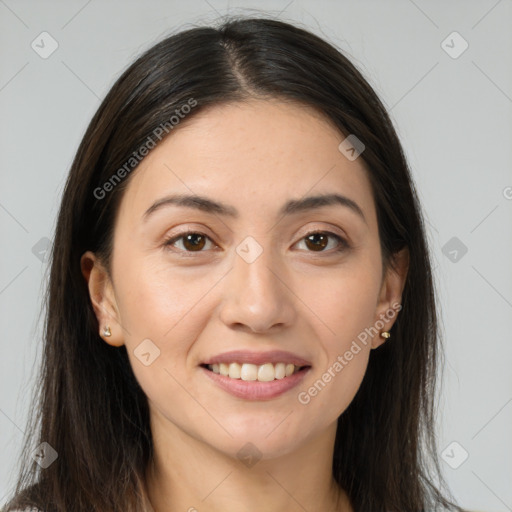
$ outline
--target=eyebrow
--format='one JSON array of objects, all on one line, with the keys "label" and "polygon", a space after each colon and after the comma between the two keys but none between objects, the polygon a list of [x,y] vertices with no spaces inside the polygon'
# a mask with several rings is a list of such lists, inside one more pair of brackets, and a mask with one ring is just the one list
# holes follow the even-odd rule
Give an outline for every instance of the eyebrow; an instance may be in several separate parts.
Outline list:
[{"label": "eyebrow", "polygon": [[[175,206],[195,209],[209,213],[234,218],[239,218],[239,212],[233,207],[203,196],[193,195],[180,194],[167,196],[156,201],[147,209],[143,215],[143,220],[147,220],[149,216],[161,208],[174,205]],[[278,213],[278,216],[284,216],[296,214],[319,209],[323,207],[337,205],[342,206],[347,208],[356,214],[366,223],[366,220],[362,210],[355,201],[345,196],[338,194],[322,194],[320,195],[310,196],[296,200],[289,200],[282,207]]]}]

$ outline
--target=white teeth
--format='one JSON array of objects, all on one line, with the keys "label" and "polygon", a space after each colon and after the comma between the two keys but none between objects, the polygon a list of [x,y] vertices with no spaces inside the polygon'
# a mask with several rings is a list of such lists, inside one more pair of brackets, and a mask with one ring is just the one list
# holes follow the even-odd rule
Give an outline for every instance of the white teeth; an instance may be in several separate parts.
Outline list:
[{"label": "white teeth", "polygon": [[285,369],[286,365],[283,363],[277,363],[275,366],[275,378],[277,379],[281,379],[285,377],[286,376],[286,372]]},{"label": "white teeth", "polygon": [[274,380],[275,376],[275,372],[274,365],[270,363],[267,363],[258,367],[257,380],[264,382],[268,382]]},{"label": "white teeth", "polygon": [[253,381],[257,380],[258,372],[258,368],[256,365],[252,364],[242,364],[241,367],[240,376],[242,380],[247,381]]},{"label": "white teeth", "polygon": [[269,382],[275,379],[282,379],[291,376],[300,368],[290,363],[276,363],[278,364],[267,363],[260,365],[251,364],[247,363],[241,364],[234,362],[229,364],[224,363],[208,365],[208,368],[215,373],[235,379],[240,379],[246,381],[252,381]]},{"label": "white teeth", "polygon": [[229,366],[229,377],[232,378],[237,379],[241,377],[241,366],[237,363],[231,363]]}]

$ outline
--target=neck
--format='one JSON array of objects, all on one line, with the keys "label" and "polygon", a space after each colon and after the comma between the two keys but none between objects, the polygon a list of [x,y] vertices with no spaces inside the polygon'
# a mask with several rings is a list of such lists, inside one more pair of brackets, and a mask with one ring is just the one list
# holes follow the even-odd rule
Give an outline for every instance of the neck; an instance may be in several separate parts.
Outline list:
[{"label": "neck", "polygon": [[160,435],[153,436],[154,456],[146,471],[147,497],[154,512],[169,512],[179,510],[194,512],[238,512],[242,510],[249,512],[261,511],[274,512],[285,510],[289,512],[303,512],[307,510],[321,510],[327,512],[352,512],[347,495],[332,478],[332,459],[335,431],[335,425],[318,437],[301,446],[293,452],[270,459],[265,458],[242,461],[217,450],[210,445],[189,436],[176,427],[170,429],[168,424],[167,430]]}]

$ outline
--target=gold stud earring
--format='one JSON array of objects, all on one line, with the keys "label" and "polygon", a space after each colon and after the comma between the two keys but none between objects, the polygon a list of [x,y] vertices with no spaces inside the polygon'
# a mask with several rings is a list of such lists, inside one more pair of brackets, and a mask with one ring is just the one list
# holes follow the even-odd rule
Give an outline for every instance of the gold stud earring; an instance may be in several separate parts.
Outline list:
[{"label": "gold stud earring", "polygon": [[381,337],[385,339],[389,339],[391,336],[391,335],[388,331],[384,331],[380,334],[381,336]]},{"label": "gold stud earring", "polygon": [[110,326],[106,325],[104,329],[103,334],[106,337],[110,337],[112,333],[111,334]]}]

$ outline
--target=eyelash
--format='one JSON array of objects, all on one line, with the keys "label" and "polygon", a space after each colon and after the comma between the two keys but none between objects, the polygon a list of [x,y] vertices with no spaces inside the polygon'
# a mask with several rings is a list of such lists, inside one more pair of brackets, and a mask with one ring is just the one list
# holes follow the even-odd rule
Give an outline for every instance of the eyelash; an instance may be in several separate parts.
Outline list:
[{"label": "eyelash", "polygon": [[[338,246],[336,248],[325,251],[306,251],[313,253],[325,253],[330,255],[344,251],[350,247],[347,241],[340,236],[330,231],[316,230],[308,233],[299,240],[302,241],[311,235],[320,234],[326,235],[333,238],[338,242]],[[170,247],[179,240],[184,238],[188,235],[194,234],[195,235],[199,235],[204,237],[213,243],[210,237],[203,233],[198,231],[187,231],[175,236],[171,236],[164,241],[164,247]],[[179,249],[177,251],[188,255],[192,255],[195,253],[200,253],[205,252],[204,250],[196,251],[190,251]]]}]

